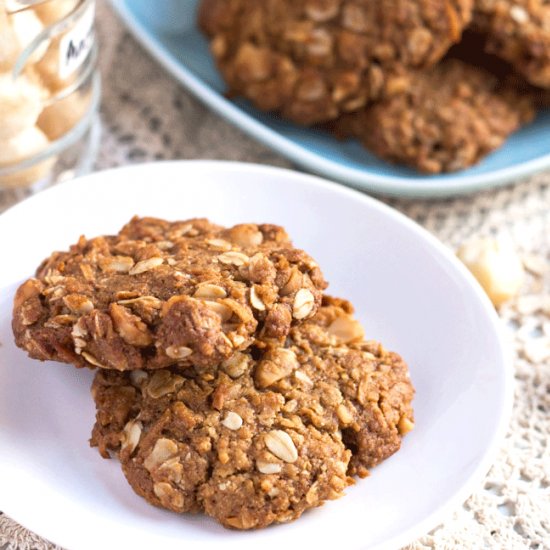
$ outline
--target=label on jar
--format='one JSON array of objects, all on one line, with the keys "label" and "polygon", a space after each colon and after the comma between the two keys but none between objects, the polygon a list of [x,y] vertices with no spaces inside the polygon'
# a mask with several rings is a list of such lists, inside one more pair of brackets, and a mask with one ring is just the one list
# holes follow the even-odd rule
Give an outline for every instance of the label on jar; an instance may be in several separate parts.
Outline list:
[{"label": "label on jar", "polygon": [[61,79],[66,79],[80,67],[87,57],[93,45],[93,30],[95,10],[92,2],[71,30],[60,40],[59,53],[59,75]]}]

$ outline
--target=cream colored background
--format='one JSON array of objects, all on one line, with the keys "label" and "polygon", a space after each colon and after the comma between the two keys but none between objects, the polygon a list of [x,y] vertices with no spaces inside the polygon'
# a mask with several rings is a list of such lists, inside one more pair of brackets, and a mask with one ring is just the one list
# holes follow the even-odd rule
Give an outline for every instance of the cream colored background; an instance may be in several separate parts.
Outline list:
[{"label": "cream colored background", "polygon": [[[509,431],[495,463],[482,486],[439,527],[409,547],[414,550],[468,548],[544,550],[550,547],[550,359],[537,361],[530,351],[529,342],[540,335],[541,326],[550,321],[550,172],[504,189],[482,193],[472,197],[434,201],[386,201],[423,225],[453,249],[473,234],[503,234],[510,236],[523,253],[532,253],[546,261],[546,270],[542,276],[530,277],[523,290],[523,296],[537,296],[531,303],[525,300],[509,305],[500,312],[515,353],[516,383],[514,414]],[[142,49],[124,29],[104,0],[98,0],[97,21],[101,49],[100,66],[103,78],[102,144],[96,168],[100,169],[132,163],[164,159],[191,158],[210,158],[249,161],[289,167],[288,162],[253,141],[209,111],[171,79]],[[4,516],[0,515],[0,550],[57,549]]]}]

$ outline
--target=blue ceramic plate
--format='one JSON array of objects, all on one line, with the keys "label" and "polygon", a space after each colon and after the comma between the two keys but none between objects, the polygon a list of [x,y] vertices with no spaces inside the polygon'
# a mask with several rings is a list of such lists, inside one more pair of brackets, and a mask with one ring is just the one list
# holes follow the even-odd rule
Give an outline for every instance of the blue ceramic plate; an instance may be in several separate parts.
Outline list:
[{"label": "blue ceramic plate", "polygon": [[356,142],[340,142],[328,135],[299,127],[258,111],[244,101],[229,101],[223,96],[224,84],[215,67],[210,55],[207,42],[195,25],[196,0],[112,0],[113,5],[134,35],[165,68],[202,101],[242,130],[305,169],[369,192],[405,197],[440,197],[467,193],[502,185],[546,168],[550,168],[550,111],[541,112],[535,122],[512,136],[503,148],[487,157],[482,163],[473,168],[450,175],[426,176],[409,169],[392,165],[377,159]]}]

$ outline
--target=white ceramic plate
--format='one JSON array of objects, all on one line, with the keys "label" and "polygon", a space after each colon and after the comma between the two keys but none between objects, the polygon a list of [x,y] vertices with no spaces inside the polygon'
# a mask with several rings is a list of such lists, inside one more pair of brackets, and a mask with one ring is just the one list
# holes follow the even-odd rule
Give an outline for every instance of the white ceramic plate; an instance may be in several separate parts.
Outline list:
[{"label": "white ceramic plate", "polygon": [[[496,445],[506,425],[511,404],[511,371],[501,347],[495,313],[475,281],[440,243],[408,219],[371,198],[314,177],[255,165],[209,162],[175,162],[130,167],[96,174],[57,186],[33,197],[0,216],[0,505],[0,509],[33,531],[71,550],[94,550],[98,548],[250,550],[313,547],[319,550],[340,547],[351,550],[399,547],[437,525],[449,508],[467,497],[488,468]],[[13,291],[53,249],[64,249],[82,234],[90,236],[117,231],[133,214],[161,216],[171,220],[204,215],[223,225],[246,221],[272,222],[284,225],[299,246],[311,252],[323,268],[333,294],[352,299],[369,335],[401,353],[408,360],[417,393],[415,404],[417,428],[405,439],[403,449],[347,491],[347,497],[308,513],[294,523],[249,533],[227,531],[203,516],[181,516],[151,507],[134,494],[127,484],[116,461],[104,461],[87,443],[95,415],[89,389],[93,373],[58,364],[44,364],[31,360],[12,343],[10,320]]]}]

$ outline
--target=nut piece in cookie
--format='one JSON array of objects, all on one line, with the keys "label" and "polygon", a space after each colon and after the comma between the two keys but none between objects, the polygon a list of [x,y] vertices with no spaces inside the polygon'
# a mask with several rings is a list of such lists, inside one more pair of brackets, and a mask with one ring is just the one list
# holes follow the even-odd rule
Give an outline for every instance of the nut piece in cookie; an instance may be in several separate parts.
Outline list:
[{"label": "nut piece in cookie", "polygon": [[274,225],[242,224],[226,229],[202,219],[173,222],[150,218],[134,218],[116,235],[87,240],[83,237],[67,252],[57,252],[44,261],[33,278],[21,285],[15,297],[12,323],[16,344],[26,350],[32,358],[70,363],[75,365],[120,370],[165,368],[172,365],[205,367],[215,365],[248,347],[259,332],[265,340],[284,340],[292,326],[313,316],[321,303],[321,294],[326,285],[318,266],[310,256],[292,246],[285,231]]},{"label": "nut piece in cookie", "polygon": [[232,95],[244,96],[261,110],[278,112],[284,117],[301,124],[310,125],[335,119],[340,114],[357,110],[373,100],[392,95],[407,88],[409,71],[432,66],[441,58],[452,44],[458,42],[463,29],[470,22],[473,0],[381,0],[366,2],[344,0],[203,0],[199,14],[200,26],[211,39],[211,51]]},{"label": "nut piece in cookie", "polygon": [[460,170],[476,164],[487,154],[501,146],[509,135],[531,120],[534,115],[533,100],[528,96],[522,97],[512,89],[500,85],[497,78],[485,71],[454,59],[449,59],[427,72],[416,74],[405,92],[356,113],[345,115],[335,122],[333,128],[340,136],[352,136],[358,138],[364,146],[385,160],[405,164],[427,173],[436,173]]},{"label": "nut piece in cookie", "polygon": [[152,504],[178,512],[203,512],[230,528],[251,529],[296,519],[306,510],[342,496],[353,475],[365,476],[371,468],[399,449],[402,436],[413,428],[411,401],[414,393],[405,363],[398,355],[387,351],[378,343],[364,341],[362,328],[352,316],[350,303],[327,297],[316,316],[292,328],[284,347],[269,344],[263,349],[248,350],[210,370],[170,368],[152,372],[136,371],[126,373],[98,371],[91,390],[98,410],[91,441],[105,457],[116,454],[132,488]]}]

